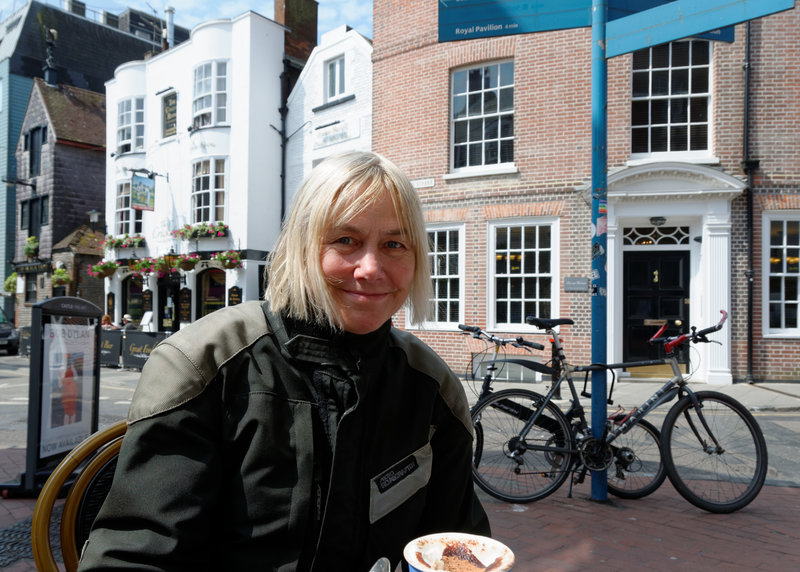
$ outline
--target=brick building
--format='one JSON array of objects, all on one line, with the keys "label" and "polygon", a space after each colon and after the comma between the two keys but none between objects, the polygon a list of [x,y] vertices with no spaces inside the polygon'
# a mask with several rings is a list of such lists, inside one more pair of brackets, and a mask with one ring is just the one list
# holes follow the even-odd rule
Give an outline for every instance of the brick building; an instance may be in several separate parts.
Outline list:
[{"label": "brick building", "polygon": [[[800,379],[800,327],[798,323],[800,232],[800,103],[796,96],[800,81],[800,10],[794,9],[735,26],[733,42],[692,38],[608,59],[608,341],[608,362],[644,358],[650,350],[644,340],[666,319],[673,333],[718,322],[720,308],[729,311],[730,320],[716,336],[723,344],[699,344],[690,350],[693,379],[716,383]],[[395,160],[409,174],[424,202],[431,239],[437,316],[424,325],[402,324],[434,347],[458,373],[465,370],[471,349],[456,328],[460,321],[505,334],[539,335],[523,322],[526,315],[573,318],[576,324],[561,329],[571,363],[588,363],[591,355],[591,29],[583,28],[442,43],[438,41],[438,3],[375,1],[373,51],[373,149]]]},{"label": "brick building", "polygon": [[[30,326],[32,304],[58,294],[82,297],[103,308],[103,283],[88,276],[86,266],[100,259],[104,227],[101,220],[95,230],[89,227],[90,211],[103,208],[105,189],[105,95],[66,85],[48,85],[43,79],[35,78],[17,146],[17,173],[24,173],[31,183],[17,183],[16,209],[17,213],[14,268],[18,275],[16,314],[18,326]],[[65,269],[71,282],[60,285],[52,285],[52,272],[56,267]],[[25,249],[29,239],[35,239],[39,249],[32,256]]]}]

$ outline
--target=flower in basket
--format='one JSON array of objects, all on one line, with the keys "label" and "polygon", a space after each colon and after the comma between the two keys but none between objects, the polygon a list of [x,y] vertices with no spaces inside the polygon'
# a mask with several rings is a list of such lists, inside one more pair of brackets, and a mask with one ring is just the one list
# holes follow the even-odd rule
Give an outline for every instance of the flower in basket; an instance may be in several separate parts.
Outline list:
[{"label": "flower in basket", "polygon": [[195,266],[200,260],[200,256],[196,253],[191,253],[185,254],[178,255],[177,265],[180,269],[185,271],[189,271],[193,270]]},{"label": "flower in basket", "polygon": [[99,263],[93,265],[89,265],[88,270],[89,275],[98,278],[104,278],[113,275],[115,271],[120,267],[120,263],[116,261],[101,260]]},{"label": "flower in basket", "polygon": [[39,242],[37,236],[29,236],[26,241],[23,250],[24,255],[28,258],[32,258],[38,254],[39,246]]},{"label": "flower in basket", "polygon": [[132,236],[126,233],[124,236],[118,237],[114,237],[110,235],[106,236],[104,240],[101,244],[101,247],[109,250],[116,248],[131,248],[144,246],[145,242],[145,238],[140,234],[136,234]]},{"label": "flower in basket", "polygon": [[228,236],[229,226],[222,222],[209,223],[205,221],[194,225],[187,224],[180,228],[171,232],[172,236],[178,238],[185,240],[203,238],[214,238]]},{"label": "flower in basket", "polygon": [[51,278],[52,284],[57,286],[67,284],[71,282],[71,279],[65,268],[56,268],[52,273]]},{"label": "flower in basket", "polygon": [[232,269],[242,267],[241,255],[240,251],[232,250],[215,253],[211,258],[213,260],[219,261],[224,268]]},{"label": "flower in basket", "polygon": [[147,257],[129,263],[129,270],[135,275],[143,278],[154,272],[154,259]]}]

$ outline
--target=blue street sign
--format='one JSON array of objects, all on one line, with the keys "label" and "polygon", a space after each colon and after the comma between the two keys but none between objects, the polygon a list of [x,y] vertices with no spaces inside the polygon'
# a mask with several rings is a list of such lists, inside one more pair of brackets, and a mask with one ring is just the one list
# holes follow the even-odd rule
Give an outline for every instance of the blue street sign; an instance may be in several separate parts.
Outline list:
[{"label": "blue street sign", "polygon": [[[443,42],[562,29],[591,26],[591,0],[439,0],[439,41]],[[612,21],[671,2],[671,0],[608,0],[608,20]],[[732,42],[734,38],[733,27],[696,36],[713,40]]]},{"label": "blue street sign", "polygon": [[701,3],[694,0],[677,0],[610,21],[606,24],[606,58],[706,32],[793,8],[795,0],[705,0]]}]

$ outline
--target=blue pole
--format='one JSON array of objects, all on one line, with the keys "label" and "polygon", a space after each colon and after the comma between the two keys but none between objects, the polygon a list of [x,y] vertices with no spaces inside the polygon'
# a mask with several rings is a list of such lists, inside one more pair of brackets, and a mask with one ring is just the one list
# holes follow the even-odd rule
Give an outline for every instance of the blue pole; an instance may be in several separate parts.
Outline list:
[{"label": "blue pole", "polygon": [[[607,90],[606,35],[607,0],[592,0],[592,66],[591,70],[592,94],[592,241],[591,249],[592,267],[592,323],[591,358],[593,363],[607,363],[606,333],[607,329],[607,270],[606,266],[607,232]],[[606,389],[606,371],[593,371],[592,375],[591,392],[591,413],[592,433],[595,438],[602,438],[607,417]],[[598,501],[607,501],[607,479],[605,471],[592,471],[591,486],[591,499]]]}]

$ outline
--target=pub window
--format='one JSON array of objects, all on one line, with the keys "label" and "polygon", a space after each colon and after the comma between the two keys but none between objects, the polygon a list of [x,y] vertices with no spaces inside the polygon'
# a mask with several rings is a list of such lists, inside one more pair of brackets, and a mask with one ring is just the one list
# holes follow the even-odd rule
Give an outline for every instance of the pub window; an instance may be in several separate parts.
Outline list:
[{"label": "pub window", "polygon": [[33,303],[37,301],[37,274],[27,274],[25,277],[25,303]]}]

